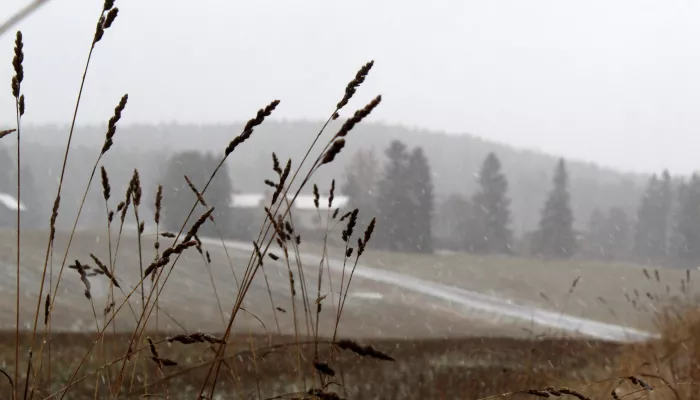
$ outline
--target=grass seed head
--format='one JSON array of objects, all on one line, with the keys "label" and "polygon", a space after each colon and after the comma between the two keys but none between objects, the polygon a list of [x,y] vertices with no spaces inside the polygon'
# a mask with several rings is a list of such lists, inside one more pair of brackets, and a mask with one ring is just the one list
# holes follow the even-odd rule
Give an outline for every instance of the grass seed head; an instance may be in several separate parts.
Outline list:
[{"label": "grass seed head", "polygon": [[341,137],[345,137],[353,128],[365,118],[370,115],[373,110],[380,104],[382,98],[380,94],[364,107],[356,111],[353,116],[346,121],[341,127],[336,136],[337,138]]},{"label": "grass seed head", "polygon": [[104,312],[103,310],[105,316],[114,308],[115,304],[115,302],[111,302],[105,307]]},{"label": "grass seed head", "polygon": [[156,224],[159,224],[160,220],[161,210],[162,207],[163,189],[162,185],[158,185],[158,187],[155,200],[155,215],[154,220]]},{"label": "grass seed head", "polygon": [[101,166],[101,178],[103,190],[103,196],[106,202],[110,199],[111,189],[107,172],[104,166]]},{"label": "grass seed head", "polygon": [[12,62],[15,74],[12,79],[12,93],[14,98],[19,99],[20,95],[20,90],[21,82],[23,81],[24,73],[22,64],[24,59],[22,35],[21,31],[17,31],[16,35],[14,51],[14,57]]},{"label": "grass seed head", "polygon": [[331,187],[328,200],[328,208],[331,209],[334,198],[335,187],[336,183],[335,184],[335,179],[333,179],[331,185]]},{"label": "grass seed head", "polygon": [[56,229],[55,226],[58,213],[60,204],[60,195],[57,195],[54,202],[52,210],[52,213],[50,221],[50,241],[53,241],[55,238],[55,233]]},{"label": "grass seed head", "polygon": [[280,102],[279,100],[274,100],[264,108],[259,110],[256,116],[248,121],[245,126],[242,133],[233,139],[225,149],[225,155],[226,157],[232,153],[237,146],[249,139],[253,132],[254,128],[262,123],[266,117],[270,116]]},{"label": "grass seed head", "polygon": [[[336,105],[337,111],[343,108],[355,94],[357,89],[365,80],[367,76],[374,64],[373,59],[360,68],[352,81],[350,81],[346,87],[344,95],[340,102]],[[337,113],[334,113],[335,120]]]},{"label": "grass seed head", "polygon": [[342,237],[343,241],[347,243],[351,236],[352,236],[355,226],[356,226],[357,218],[359,211],[357,208],[351,212],[350,217],[346,226],[342,233]]},{"label": "grass seed head", "polygon": [[50,298],[50,294],[47,293],[45,302],[44,313],[44,322],[46,326],[48,323],[50,308],[51,302]]},{"label": "grass seed head", "polygon": [[261,252],[260,248],[257,242],[255,241],[253,241],[254,248],[256,256],[258,261],[258,265],[261,266],[263,265],[263,256]]},{"label": "grass seed head", "polygon": [[133,186],[129,185],[127,189],[127,191],[125,197],[124,205],[121,210],[121,220],[122,224],[125,221],[127,212],[133,195]]},{"label": "grass seed head", "polygon": [[279,175],[283,174],[280,166],[279,160],[275,152],[272,153],[273,166],[273,170]]},{"label": "grass seed head", "polygon": [[106,266],[98,257],[91,253],[90,256],[93,260],[97,266],[100,271],[106,276],[107,276],[115,287],[120,288],[120,286],[118,282]]},{"label": "grass seed head", "polygon": [[318,187],[315,183],[313,186],[314,204],[316,209],[320,208],[319,207],[319,200],[320,196]]},{"label": "grass seed head", "polygon": [[102,148],[101,155],[105,153],[110,149],[113,144],[113,138],[116,132],[116,127],[117,123],[121,118],[122,113],[124,110],[128,101],[128,94],[125,94],[120,100],[119,104],[115,108],[113,116],[109,119],[107,132],[105,136],[105,141]]},{"label": "grass seed head", "polygon": [[322,159],[321,165],[327,164],[333,161],[337,155],[341,152],[345,145],[345,140],[341,138],[334,141],[328,151],[324,155]]},{"label": "grass seed head", "polygon": [[134,169],[131,182],[131,188],[134,206],[136,207],[140,206],[142,195],[142,190],[139,173],[137,169]]},{"label": "grass seed head", "polygon": [[104,21],[104,25],[103,26],[104,30],[105,30],[111,27],[116,18],[118,14],[119,10],[118,8],[114,8],[110,10],[109,11]]},{"label": "grass seed head", "polygon": [[314,361],[313,364],[314,368],[322,374],[327,375],[332,377],[336,374],[334,370],[326,363],[318,361]]},{"label": "grass seed head", "polygon": [[105,19],[104,16],[101,16],[97,24],[95,34],[94,34],[92,46],[94,47],[102,38],[104,34],[104,23]]},{"label": "grass seed head", "polygon": [[350,340],[340,340],[334,344],[339,348],[343,350],[351,351],[360,356],[372,358],[385,361],[395,361],[395,359],[387,354],[375,349],[371,345],[363,346],[354,341]]},{"label": "grass seed head", "polygon": [[16,131],[16,129],[9,129],[5,130],[0,130],[0,138],[2,138]]},{"label": "grass seed head", "polygon": [[89,267],[83,265],[77,260],[75,260],[75,264],[71,267],[79,273],[81,281],[83,282],[85,289],[84,294],[86,298],[90,300],[92,299],[91,294],[91,285],[88,279],[87,271]]},{"label": "grass seed head", "polygon": [[201,227],[212,214],[214,208],[212,207],[199,217],[195,222],[186,235],[183,241],[186,242],[190,241],[197,233]]}]

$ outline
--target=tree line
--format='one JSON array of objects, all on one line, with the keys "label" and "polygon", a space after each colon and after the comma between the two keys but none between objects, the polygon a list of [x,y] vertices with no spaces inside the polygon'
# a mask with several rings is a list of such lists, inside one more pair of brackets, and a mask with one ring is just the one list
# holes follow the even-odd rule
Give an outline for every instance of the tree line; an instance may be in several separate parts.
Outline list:
[{"label": "tree line", "polygon": [[[413,252],[430,252],[441,245],[476,254],[516,254],[549,258],[590,258],[611,261],[625,261],[684,266],[700,265],[700,176],[694,174],[688,179],[672,177],[667,170],[651,176],[634,218],[630,218],[621,206],[605,210],[595,209],[590,216],[587,230],[575,230],[566,160],[560,159],[553,172],[550,190],[540,209],[539,223],[536,229],[517,238],[513,232],[508,179],[496,154],[490,152],[483,161],[476,177],[476,189],[470,197],[451,195],[436,207],[430,165],[420,147],[410,149],[400,141],[392,141],[385,151],[386,161],[382,164],[372,149],[358,150],[348,165],[342,190],[350,199],[352,207],[368,210],[365,215],[377,214],[379,236],[374,245],[383,250]],[[463,183],[454,181],[455,187]]]},{"label": "tree line", "polygon": [[[388,251],[431,252],[436,248],[446,248],[478,254],[509,254],[562,258],[573,257],[684,266],[700,266],[700,176],[674,177],[667,170],[651,176],[633,214],[623,205],[593,210],[588,217],[588,224],[575,225],[567,164],[562,158],[553,171],[546,199],[539,206],[539,223],[532,229],[515,228],[508,177],[496,152],[487,153],[471,183],[453,181],[454,193],[463,193],[464,186],[475,187],[470,195],[453,194],[437,201],[434,180],[450,178],[433,174],[431,164],[422,146],[410,147],[400,140],[389,141],[382,157],[370,149],[357,149],[347,166],[341,189],[352,200],[349,206],[363,211],[360,218],[377,215],[379,224],[375,246]],[[195,197],[184,178],[187,174],[193,185],[201,190],[215,163],[212,154],[195,151],[176,152],[159,164],[160,171],[151,171],[152,179],[166,188],[164,207],[164,222],[178,227],[185,214],[178,203],[191,205]],[[258,222],[251,216],[233,212],[227,204],[234,187],[228,169],[223,168],[204,196],[209,204],[216,207],[216,218],[220,223],[218,229],[228,237],[247,239],[249,227]],[[23,200],[30,210],[44,210],[45,204],[39,204],[46,181],[45,172],[24,166],[22,173]],[[0,192],[13,193],[17,184],[10,149],[1,149],[0,163],[7,166],[0,175]],[[32,213],[22,220],[43,226],[45,216]],[[454,176],[464,176],[455,167]],[[116,171],[114,166],[108,166],[108,171]],[[94,209],[103,210],[101,204]]]},{"label": "tree line", "polygon": [[[433,229],[436,210],[431,168],[420,146],[410,150],[400,141],[392,141],[385,152],[386,162],[382,169],[373,150],[359,150],[348,166],[342,192],[350,197],[351,207],[374,211],[378,217],[378,236],[373,245],[383,250],[411,252],[432,252],[435,247]],[[460,247],[469,252],[481,254],[514,254],[514,235],[510,226],[512,218],[508,193],[508,181],[501,169],[501,163],[495,153],[490,153],[483,162],[478,177],[478,189],[470,199],[451,199],[452,204],[447,204],[454,232],[458,232],[463,239]],[[539,228],[531,237],[530,252],[549,257],[570,257],[576,250],[576,234],[573,227],[573,217],[568,190],[568,176],[564,160],[560,160],[556,169],[550,194],[542,210]]]}]

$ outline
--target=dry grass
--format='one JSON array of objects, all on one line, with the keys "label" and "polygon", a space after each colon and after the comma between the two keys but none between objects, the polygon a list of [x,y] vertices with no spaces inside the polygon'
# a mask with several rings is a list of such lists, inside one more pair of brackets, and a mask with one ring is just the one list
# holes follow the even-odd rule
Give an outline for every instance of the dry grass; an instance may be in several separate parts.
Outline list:
[{"label": "dry grass", "polygon": [[[35,299],[37,305],[30,334],[22,334],[20,304],[23,286],[21,281],[22,237],[19,209],[17,213],[15,342],[11,383],[12,398],[45,398],[56,384],[58,370],[65,381],[54,397],[63,398],[74,395],[82,372],[93,370],[94,398],[149,394],[149,388],[159,386],[169,398],[171,393],[164,378],[166,368],[177,366],[178,362],[162,354],[146,331],[153,316],[158,330],[161,295],[181,257],[196,248],[209,269],[210,253],[205,254],[198,233],[207,221],[217,224],[211,207],[201,214],[198,208],[209,185],[228,157],[247,141],[281,103],[276,99],[260,110],[228,144],[222,144],[222,158],[203,188],[196,188],[185,178],[199,200],[193,204],[180,230],[169,238],[173,242],[163,243],[157,239],[154,245],[156,255],[146,260],[144,237],[146,218],[139,211],[142,194],[139,172],[135,170],[124,199],[113,210],[108,173],[100,164],[118,138],[118,124],[126,110],[128,95],[122,97],[108,122],[104,144],[97,153],[76,218],[66,244],[56,276],[53,272],[56,234],[55,222],[60,212],[62,188],[83,89],[92,58],[119,14],[114,0],[105,0],[98,17],[73,114],[51,218],[40,286]],[[293,171],[291,159],[282,171],[276,158],[273,169],[278,175],[273,202],[266,208],[267,218],[254,245],[245,273],[238,286],[235,301],[223,306],[212,273],[208,268],[213,294],[219,308],[224,328],[220,338],[212,341],[211,336],[193,336],[210,340],[212,354],[203,374],[195,375],[200,379],[191,392],[201,398],[213,398],[217,390],[229,380],[234,387],[240,386],[241,374],[225,360],[239,312],[249,313],[242,306],[255,276],[262,274],[268,282],[263,263],[272,245],[277,244],[288,267],[297,359],[292,368],[306,389],[317,395],[330,393],[331,353],[319,351],[321,310],[325,298],[320,292],[324,279],[322,266],[319,271],[317,295],[311,297],[301,260],[295,256],[302,239],[295,232],[291,209],[294,200],[308,183],[316,171],[332,161],[343,149],[351,129],[369,115],[380,103],[381,95],[354,113],[336,134],[327,139],[324,134],[328,121],[316,135],[307,154]],[[61,354],[63,342],[57,342],[52,323],[59,293],[65,291],[66,265],[78,273],[84,296],[92,312],[95,333],[79,344],[82,352],[68,368]],[[105,206],[107,237],[107,263],[97,256],[97,249],[80,256],[70,266],[68,260],[82,208],[99,167]],[[126,266],[119,265],[120,247],[126,216],[132,210],[137,223],[138,282],[130,287],[120,284]],[[13,64],[12,95],[16,98],[18,171],[21,153],[20,118],[26,110],[20,83],[24,80],[22,34],[17,32]],[[344,94],[327,121],[338,118],[372,68],[373,61],[363,66],[347,86]],[[123,337],[116,334],[117,315],[133,320],[133,331]],[[106,279],[110,287],[104,298],[96,298],[92,291],[92,279]],[[302,337],[313,337],[316,342],[312,362],[303,355]],[[342,308],[339,304],[326,304],[326,313],[336,313],[335,331],[337,335]],[[316,161],[306,159],[320,140],[328,140]],[[157,195],[154,221],[158,238],[161,200]],[[277,313],[282,309],[274,304],[272,293],[268,283],[270,304],[278,330]],[[371,227],[358,240],[358,248],[364,248],[371,237]],[[342,234],[346,242],[350,240],[354,226],[354,218]],[[21,348],[26,351],[26,372],[22,373]],[[257,372],[255,344],[251,337],[250,349]],[[97,266],[93,267],[82,262],[88,255]],[[115,213],[120,213],[119,228],[113,226]],[[105,339],[108,331],[112,330],[112,341]],[[371,355],[370,348],[355,347]],[[21,199],[21,189],[18,185],[16,198]],[[359,251],[350,263],[358,263]],[[341,290],[346,294],[348,289],[341,281]],[[150,344],[146,349],[140,347],[145,340]],[[156,370],[152,370],[149,360],[155,363]],[[258,383],[256,387],[259,397],[262,393]],[[287,200],[287,195],[294,193],[293,200]],[[347,259],[351,258],[352,250],[347,250]],[[285,201],[276,203],[281,194]]]},{"label": "dry grass", "polygon": [[[197,197],[177,234],[159,231],[162,187],[144,189],[157,191],[155,216],[145,215],[140,207],[143,189],[136,169],[123,199],[113,199],[107,171],[100,164],[118,138],[118,124],[127,110],[128,95],[122,96],[108,121],[104,144],[95,153],[96,160],[86,177],[86,187],[72,230],[65,234],[64,248],[57,247],[56,221],[61,209],[61,193],[84,86],[92,58],[120,14],[114,0],[105,0],[98,15],[71,122],[42,260],[39,282],[22,282],[22,267],[26,257],[18,210],[16,239],[15,330],[0,333],[1,389],[5,399],[174,398],[218,399],[223,398],[282,398],[299,399],[378,398],[386,399],[481,398],[496,394],[513,397],[644,398],[696,399],[694,383],[700,374],[696,361],[700,355],[700,314],[685,305],[666,308],[657,321],[664,335],[661,341],[632,346],[586,341],[564,340],[469,339],[429,341],[413,340],[374,340],[361,343],[344,338],[340,328],[348,293],[360,256],[368,254],[382,262],[381,255],[366,250],[375,227],[374,219],[367,227],[356,226],[360,210],[335,211],[329,221],[343,232],[327,229],[317,265],[304,266],[299,255],[302,239],[295,228],[291,207],[299,193],[310,185],[315,172],[335,159],[352,137],[352,129],[375,110],[382,100],[380,95],[350,115],[338,132],[328,135],[325,128],[341,114],[372,69],[372,60],[359,69],[300,161],[288,161],[283,169],[273,153],[274,180],[265,181],[275,192],[265,211],[265,219],[241,277],[236,277],[223,237],[221,242],[236,282],[234,298],[224,299],[217,289],[209,255],[198,235],[203,225],[218,222],[203,196],[228,157],[244,145],[281,103],[275,99],[261,109],[229,143],[221,143],[221,159],[205,186],[197,188],[183,176]],[[166,334],[160,319],[164,308],[186,308],[184,296],[165,303],[163,292],[173,284],[171,278],[186,256],[200,253],[212,286],[205,289],[219,310],[222,329],[210,332],[190,332],[174,317],[169,320],[181,329]],[[105,206],[106,243],[94,244],[75,256],[76,225],[99,167]],[[26,110],[21,84],[24,79],[22,34],[17,32],[13,64],[12,94],[16,101],[16,127],[0,131],[1,138],[16,130],[18,171],[21,154],[21,118]],[[77,293],[90,311],[92,332],[74,333],[58,332],[53,326],[78,315],[60,313],[62,300]],[[261,319],[244,306],[255,279],[263,276],[277,333],[272,335]],[[274,297],[268,277],[269,259],[284,265],[289,278],[289,291],[283,309]],[[328,262],[330,237],[340,237],[344,267],[340,276],[332,276]],[[138,226],[135,240],[121,242],[127,213],[133,212]],[[239,330],[243,315],[261,323],[268,335],[254,335],[248,326]],[[278,313],[290,315],[294,334],[283,334]],[[28,318],[19,299],[30,298],[35,311]],[[145,225],[155,226],[155,242],[144,237]],[[570,294],[578,276],[556,289]],[[137,262],[124,262],[124,252],[138,254]],[[117,331],[117,321],[128,321],[128,331]],[[93,289],[97,281],[109,288],[97,294]],[[411,255],[404,265],[420,262],[422,258]],[[136,275],[137,281],[127,285],[124,277]],[[523,268],[506,261],[501,268]],[[31,321],[28,330],[21,330],[23,320]],[[322,201],[314,184],[315,203]],[[314,269],[316,282],[306,276]],[[317,159],[309,156],[321,146]],[[83,287],[69,284],[75,277]],[[320,321],[330,315],[330,324]],[[16,198],[22,199],[19,184]]]},{"label": "dry grass", "polygon": [[[439,398],[474,399],[506,391],[524,390],[555,384],[562,386],[587,379],[600,379],[604,372],[593,373],[596,367],[605,367],[608,358],[623,351],[623,346],[609,343],[560,340],[535,341],[500,338],[474,338],[449,340],[378,340],[351,342],[363,347],[370,346],[378,352],[389,354],[394,362],[358,354],[348,349],[332,351],[328,340],[319,341],[319,357],[332,360],[329,365],[334,380],[333,390],[348,398],[379,399],[434,399]],[[227,366],[238,374],[238,382],[223,380],[218,392],[222,399],[248,398],[260,389],[261,398],[270,398],[287,393],[299,396],[310,387],[314,367],[312,361],[303,366],[306,382],[296,369],[298,350],[309,362],[315,355],[316,342],[312,337],[296,347],[294,337],[238,334],[232,337],[225,355]],[[169,334],[152,332],[143,337],[152,337],[158,356],[178,364],[165,367],[161,377],[148,382],[147,389],[143,388],[146,376],[158,373],[159,365],[151,359],[150,345],[146,339],[139,343],[140,351],[133,361],[137,366],[135,384],[131,390],[134,394],[146,391],[152,396],[163,395],[166,387],[174,399],[195,399],[198,385],[205,376],[220,335],[212,334],[212,343],[204,339],[167,341]],[[40,393],[43,398],[59,392],[70,378],[68,372],[74,370],[94,338],[92,334],[55,334],[52,341],[57,349],[54,379]],[[70,399],[92,399],[95,395],[94,372],[103,366],[101,359],[91,359],[82,365]],[[106,357],[116,361],[124,355],[130,336],[126,333],[105,336]],[[11,335],[0,335],[0,357],[10,356],[14,349]],[[99,384],[97,398],[110,398],[109,387]],[[118,373],[114,364],[102,370],[109,376]],[[0,390],[7,390],[7,382],[1,382]],[[149,362],[140,364],[135,361],[140,358]]]}]

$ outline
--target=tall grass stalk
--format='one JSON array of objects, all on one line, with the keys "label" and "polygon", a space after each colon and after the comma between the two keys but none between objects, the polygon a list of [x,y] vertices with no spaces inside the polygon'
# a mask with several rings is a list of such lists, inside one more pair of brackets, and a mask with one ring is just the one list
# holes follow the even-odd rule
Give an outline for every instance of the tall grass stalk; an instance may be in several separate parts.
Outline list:
[{"label": "tall grass stalk", "polygon": [[[299,247],[301,239],[294,224],[292,206],[315,172],[323,165],[332,161],[342,149],[348,132],[358,120],[357,113],[324,145],[320,156],[308,167],[306,162],[332,120],[339,118],[339,113],[351,98],[372,67],[372,62],[364,65],[346,88],[344,96],[311,142],[305,156],[292,172],[290,159],[284,171],[280,170],[274,201],[269,204],[269,215],[265,215],[242,279],[237,276],[222,230],[204,200],[205,193],[229,156],[253,135],[255,129],[270,117],[279,104],[277,99],[261,109],[227,145],[219,162],[200,192],[191,185],[198,198],[192,206],[169,247],[160,250],[160,206],[162,187],[158,190],[155,216],[156,254],[149,267],[144,269],[144,227],[146,222],[139,211],[142,186],[136,169],[124,201],[116,210],[122,214],[115,247],[112,227],[115,210],[110,209],[110,188],[106,169],[101,166],[107,239],[107,262],[103,263],[97,255],[88,253],[96,267],[77,262],[69,267],[79,272],[91,310],[95,333],[72,369],[59,369],[65,380],[55,391],[43,385],[52,385],[51,322],[79,221],[98,168],[112,145],[117,126],[128,99],[126,95],[120,100],[108,125],[104,144],[95,159],[70,230],[58,273],[54,283],[53,258],[62,193],[83,93],[95,48],[116,18],[118,11],[113,0],[104,0],[82,74],[61,163],[61,169],[51,214],[32,331],[28,343],[27,369],[24,378],[23,399],[32,399],[40,394],[44,399],[67,398],[78,383],[93,377],[92,398],[100,398],[102,385],[106,385],[111,399],[124,394],[151,396],[158,386],[168,398],[172,393],[166,382],[171,378],[163,368],[178,362],[167,358],[167,349],[158,347],[173,340],[148,337],[149,346],[141,345],[154,310],[157,331],[161,312],[181,328],[181,338],[207,343],[212,358],[200,365],[208,371],[203,377],[200,394],[207,392],[212,399],[223,365],[236,391],[242,396],[236,363],[226,352],[239,310],[249,314],[267,331],[263,321],[242,306],[258,271],[263,273],[278,335],[283,333],[277,315],[281,307],[276,306],[263,262],[275,239],[284,249],[284,257],[290,277],[290,295],[295,329],[296,365],[303,385],[308,383],[302,372],[315,369],[303,360],[302,348],[312,342],[315,346],[314,364],[319,361],[318,345],[325,340],[320,335],[321,290],[326,251],[322,254],[315,301],[310,298]],[[189,334],[181,323],[161,307],[162,293],[183,254],[196,247],[202,257],[218,307],[223,326],[221,339],[201,333]],[[20,323],[21,273],[21,118],[24,113],[25,101],[19,86],[23,78],[21,33],[17,34],[15,50],[13,88],[15,100],[17,143],[17,189],[15,343],[14,379],[2,371],[12,383],[12,398],[19,399],[21,346]],[[214,225],[236,284],[237,293],[227,320],[212,269],[209,252],[203,251],[197,230],[208,220]],[[137,225],[137,246],[139,278],[135,284],[126,284],[116,268],[126,215],[131,205]],[[115,359],[106,358],[119,351],[113,341],[110,352],[106,343],[107,331],[117,338],[116,323],[125,305],[130,310],[134,324],[124,353]],[[110,280],[102,318],[98,317],[90,285],[90,278]],[[295,264],[304,309],[307,341],[302,339],[291,263]],[[250,355],[257,372],[262,350],[250,331]],[[186,231],[200,201],[207,211]],[[42,303],[44,307],[44,327],[40,343],[36,344]],[[136,292],[141,299],[141,307],[135,309],[130,303]],[[82,371],[96,359],[103,364],[87,372]],[[47,379],[43,379],[45,345],[47,349]],[[319,373],[320,391],[326,390],[326,378]],[[262,396],[261,382],[256,372],[256,391]],[[151,279],[150,289],[146,290],[145,279]],[[116,288],[124,297],[116,300]],[[276,349],[270,338],[268,349]],[[314,317],[313,304],[318,304]],[[11,132],[3,131],[1,137]]]}]

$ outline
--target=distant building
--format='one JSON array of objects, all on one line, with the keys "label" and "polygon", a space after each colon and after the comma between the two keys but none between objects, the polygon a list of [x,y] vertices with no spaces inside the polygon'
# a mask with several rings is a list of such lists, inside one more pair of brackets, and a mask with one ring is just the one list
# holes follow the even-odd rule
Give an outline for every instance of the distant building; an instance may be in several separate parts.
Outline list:
[{"label": "distant building", "polygon": [[[318,210],[314,203],[314,195],[300,194],[294,201],[291,212],[296,229],[302,231],[316,231],[321,229],[325,229],[327,217],[332,215],[335,209],[340,208],[342,212],[349,203],[349,196],[335,194],[331,210],[328,206],[328,195],[320,196]],[[231,196],[230,203],[234,216],[238,213],[239,217],[234,217],[241,222],[248,219],[241,215],[242,213],[251,216],[251,222],[257,225],[261,220],[255,221],[253,217],[257,215],[261,218],[264,218],[264,207],[270,205],[272,193],[236,193]],[[293,194],[289,194],[286,199],[291,202],[293,198]]]}]

